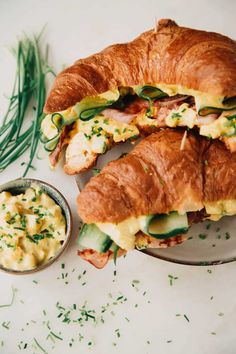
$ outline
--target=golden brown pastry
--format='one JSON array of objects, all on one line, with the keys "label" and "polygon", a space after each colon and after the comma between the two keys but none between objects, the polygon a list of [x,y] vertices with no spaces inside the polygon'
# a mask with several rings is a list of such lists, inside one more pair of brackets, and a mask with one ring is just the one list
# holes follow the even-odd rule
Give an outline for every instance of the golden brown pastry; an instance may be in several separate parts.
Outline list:
[{"label": "golden brown pastry", "polygon": [[[236,41],[220,34],[181,27],[171,20],[164,19],[159,21],[157,27],[142,34],[132,42],[112,45],[102,51],[87,58],[78,60],[74,65],[66,69],[57,76],[44,108],[47,115],[42,124],[42,133],[46,148],[50,151],[54,151],[59,140],[59,136],[63,126],[70,125],[73,129],[66,142],[69,146],[66,155],[66,162],[65,171],[70,174],[78,173],[89,168],[95,163],[98,156],[103,153],[115,143],[133,139],[140,135],[147,135],[163,127],[187,126],[188,128],[199,127],[201,135],[223,139],[227,146],[232,151],[236,150],[236,76]],[[55,159],[51,159],[51,163],[55,165]]]},{"label": "golden brown pastry", "polygon": [[94,223],[103,222],[118,223],[133,216],[136,217],[142,215],[157,214],[166,214],[174,210],[193,211],[202,209],[203,193],[202,185],[203,183],[202,174],[201,139],[196,135],[189,133],[186,141],[184,150],[180,151],[180,145],[183,137],[183,133],[178,131],[165,130],[158,133],[155,133],[144,139],[126,156],[118,160],[108,163],[97,176],[92,178],[81,192],[78,198],[78,212],[84,223]]},{"label": "golden brown pastry", "polygon": [[[187,238],[183,236],[194,222],[198,222],[205,219],[218,220],[224,215],[236,215],[236,153],[230,153],[221,141],[200,137],[194,132],[185,132],[181,130],[166,129],[162,131],[155,133],[144,139],[126,156],[106,165],[98,175],[90,180],[78,197],[78,212],[83,222],[87,224],[86,228],[94,227],[94,231],[89,230],[85,236],[88,240],[91,236],[91,249],[93,250],[93,234],[99,233],[100,240],[106,234],[117,245],[122,249],[127,250],[138,248],[171,246],[180,243]],[[82,232],[82,248],[79,253],[83,256],[87,251],[86,247],[88,244]],[[97,248],[95,243],[95,251],[102,255],[101,249]],[[150,215],[155,217],[150,219]]]},{"label": "golden brown pastry", "polygon": [[216,33],[196,30],[178,26],[173,20],[163,19],[158,22],[157,30],[153,29],[142,34],[136,39],[129,43],[112,45],[102,51],[87,58],[78,60],[74,65],[66,69],[57,76],[44,108],[45,113],[52,113],[64,110],[80,101],[86,96],[94,96],[121,86],[131,86],[149,83],[161,83],[184,86],[199,91],[218,96],[231,97],[236,96],[236,42],[227,37]]}]

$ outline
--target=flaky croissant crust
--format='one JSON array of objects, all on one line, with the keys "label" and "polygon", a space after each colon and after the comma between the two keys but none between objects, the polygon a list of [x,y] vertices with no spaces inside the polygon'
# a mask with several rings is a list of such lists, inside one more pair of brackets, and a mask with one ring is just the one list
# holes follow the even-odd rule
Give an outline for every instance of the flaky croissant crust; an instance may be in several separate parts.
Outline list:
[{"label": "flaky croissant crust", "polygon": [[131,153],[120,159],[109,163],[98,176],[92,178],[82,191],[78,197],[78,212],[84,223],[94,223],[103,222],[118,223],[130,217],[160,213],[168,213],[173,210],[178,211],[185,208],[189,211],[199,210],[204,207],[204,202],[209,202],[230,199],[236,199],[236,153],[230,153],[220,141],[210,140],[199,136],[193,132],[189,131],[182,151],[181,148],[184,131],[167,129],[156,133],[152,134],[135,147]]},{"label": "flaky croissant crust", "polygon": [[124,44],[116,44],[108,47],[102,51],[87,58],[78,60],[75,64],[64,70],[57,76],[44,108],[44,113],[51,113],[63,110],[75,104],[85,97],[97,95],[120,86],[129,86],[153,83],[176,84],[213,95],[227,97],[236,96],[236,42],[229,38],[217,33],[196,30],[178,26],[174,21],[167,19],[159,20],[157,28],[144,33],[131,42]]}]

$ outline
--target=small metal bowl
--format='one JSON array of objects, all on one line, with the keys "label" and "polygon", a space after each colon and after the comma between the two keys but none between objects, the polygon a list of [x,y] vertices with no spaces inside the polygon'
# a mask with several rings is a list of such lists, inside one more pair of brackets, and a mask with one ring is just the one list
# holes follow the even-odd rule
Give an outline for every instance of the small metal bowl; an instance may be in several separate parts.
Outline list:
[{"label": "small metal bowl", "polygon": [[61,208],[66,221],[66,234],[64,243],[54,257],[50,258],[47,262],[41,264],[37,267],[29,270],[25,270],[21,271],[16,270],[8,269],[0,265],[0,270],[11,274],[18,275],[24,275],[34,273],[40,271],[44,269],[50,265],[61,256],[64,251],[68,245],[72,232],[72,216],[70,208],[65,198],[56,188],[49,184],[41,180],[33,179],[20,178],[15,180],[8,182],[0,186],[0,192],[7,191],[14,195],[17,195],[24,192],[34,184],[38,184],[42,190],[56,202]]}]

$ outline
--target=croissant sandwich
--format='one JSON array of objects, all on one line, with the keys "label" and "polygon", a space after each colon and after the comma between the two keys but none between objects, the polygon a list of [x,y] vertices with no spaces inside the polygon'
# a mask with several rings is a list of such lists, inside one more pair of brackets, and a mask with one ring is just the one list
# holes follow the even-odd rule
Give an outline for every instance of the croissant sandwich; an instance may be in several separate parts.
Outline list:
[{"label": "croissant sandwich", "polygon": [[168,247],[182,242],[188,238],[186,234],[192,224],[207,219],[218,221],[223,215],[236,215],[236,153],[231,153],[222,142],[201,137],[194,132],[167,129],[152,134],[140,142],[128,155],[110,163],[102,169],[100,173],[89,181],[78,197],[78,212],[84,224],[78,237],[79,255],[100,269],[107,263],[108,259],[133,249]]},{"label": "croissant sandwich", "polygon": [[44,108],[45,116],[41,128],[41,139],[50,154],[51,165],[55,166],[61,153],[63,146],[67,146],[64,170],[69,174],[81,173],[94,165],[98,156],[106,152],[113,144],[135,139],[141,135],[148,135],[164,127],[184,126],[190,128],[198,127],[201,136],[221,139],[232,152],[236,150],[236,41],[220,34],[181,27],[171,20],[160,20],[156,28],[142,34],[130,43],[113,45],[94,55],[76,62],[57,76]]}]

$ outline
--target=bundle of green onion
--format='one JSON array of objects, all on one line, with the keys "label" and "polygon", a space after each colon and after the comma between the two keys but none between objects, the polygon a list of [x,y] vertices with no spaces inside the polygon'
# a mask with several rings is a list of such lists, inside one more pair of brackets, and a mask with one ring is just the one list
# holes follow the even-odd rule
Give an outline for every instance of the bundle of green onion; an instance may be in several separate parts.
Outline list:
[{"label": "bundle of green onion", "polygon": [[[40,126],[43,115],[43,108],[45,101],[46,90],[45,81],[47,73],[52,72],[51,68],[47,65],[48,51],[47,45],[45,56],[42,56],[39,46],[41,34],[37,37],[30,38],[26,37],[18,41],[17,47],[12,51],[16,58],[17,66],[15,80],[7,111],[1,122],[0,118],[0,172],[7,168],[12,163],[22,156],[25,151],[29,150],[29,156],[23,176],[27,174],[30,169],[37,150],[40,133]],[[29,124],[25,116],[32,116],[29,112],[33,112],[33,118]]]}]

